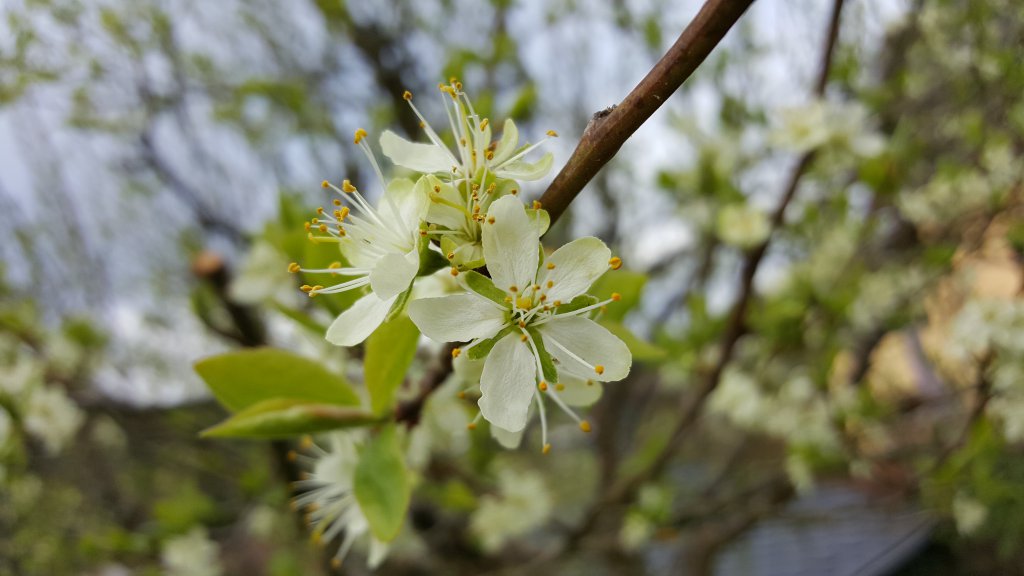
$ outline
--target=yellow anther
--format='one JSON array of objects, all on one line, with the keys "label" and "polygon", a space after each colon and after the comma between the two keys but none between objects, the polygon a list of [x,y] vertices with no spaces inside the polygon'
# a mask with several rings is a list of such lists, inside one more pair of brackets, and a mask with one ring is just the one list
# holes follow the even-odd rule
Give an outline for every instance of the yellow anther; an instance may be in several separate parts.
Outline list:
[{"label": "yellow anther", "polygon": [[288,272],[293,274],[299,272],[301,269],[300,265],[295,262],[293,262],[288,265]]},{"label": "yellow anther", "polygon": [[589,379],[587,380],[586,381],[586,385],[589,386],[593,386],[595,382],[593,380]]},{"label": "yellow anther", "polygon": [[311,242],[315,244],[319,244],[320,243],[317,237],[312,234],[314,233],[310,232],[307,235],[307,239]]},{"label": "yellow anther", "polygon": [[455,254],[453,251],[446,254],[446,258],[449,260],[453,260],[455,256]]},{"label": "yellow anther", "polygon": [[309,435],[303,435],[300,440],[300,448],[303,450],[309,450],[313,445],[313,438]]},{"label": "yellow anther", "polygon": [[623,261],[618,257],[614,257],[609,260],[609,265],[613,270],[617,270],[621,268]]},{"label": "yellow anther", "polygon": [[450,271],[450,272],[453,277],[457,277],[459,274],[459,272],[457,268],[453,266]]},{"label": "yellow anther", "polygon": [[461,146],[466,146],[467,142],[465,138],[460,138],[460,142],[459,140]]},{"label": "yellow anther", "polygon": [[494,152],[491,150],[487,150],[485,153],[485,158],[488,160],[493,160],[494,156]]},{"label": "yellow anther", "polygon": [[528,339],[526,334],[521,334],[520,337],[521,342],[526,342],[527,340]]},{"label": "yellow anther", "polygon": [[512,298],[507,296],[504,300],[505,302],[506,303],[511,304],[513,300]]},{"label": "yellow anther", "polygon": [[295,462],[297,459],[297,453],[293,450],[289,450],[287,454],[287,460],[291,462]]},{"label": "yellow anther", "polygon": [[525,329],[526,328],[526,324],[524,320],[520,320],[518,323],[518,325],[521,329]]},{"label": "yellow anther", "polygon": [[446,86],[442,85],[440,88],[441,91],[448,94],[454,98],[456,97],[456,95],[454,89],[450,86]]},{"label": "yellow anther", "polygon": [[313,225],[317,225],[320,223],[318,218],[315,218],[315,217],[311,219],[310,222]]},{"label": "yellow anther", "polygon": [[458,91],[462,91],[463,86],[461,82],[456,81],[455,84],[455,89]]},{"label": "yellow anther", "polygon": [[545,133],[550,137],[558,137],[558,133],[554,130],[549,130]]},{"label": "yellow anther", "polygon": [[513,285],[509,287],[509,291],[513,293],[517,293],[518,291],[518,287],[514,285]]},{"label": "yellow anther", "polygon": [[322,215],[324,215],[324,211],[323,207],[318,207],[316,210],[317,214]]},{"label": "yellow anther", "polygon": [[453,359],[454,358],[458,358],[461,353],[461,349],[457,347],[456,347],[454,349],[453,347],[451,354]]},{"label": "yellow anther", "polygon": [[356,187],[352,185],[350,181],[346,179],[343,181],[342,188],[343,192],[348,193],[352,193],[357,191]]},{"label": "yellow anther", "polygon": [[331,561],[331,565],[335,570],[339,569],[342,565],[342,559],[339,557],[334,557]]},{"label": "yellow anther", "polygon": [[545,444],[542,449],[542,454],[546,455],[550,452],[551,448],[551,444]]},{"label": "yellow anther", "polygon": [[595,371],[598,375],[602,375],[605,371],[605,367],[599,364],[594,367]]},{"label": "yellow anther", "polygon": [[307,284],[305,284],[300,287],[300,290],[307,293],[311,291],[313,287]]},{"label": "yellow anther", "polygon": [[321,184],[322,188],[329,188],[330,185],[328,181],[327,180],[323,180]]},{"label": "yellow anther", "polygon": [[471,422],[466,425],[467,430],[475,430],[477,426],[478,425],[474,422]]},{"label": "yellow anther", "polygon": [[438,193],[438,195],[441,191],[441,189],[440,185],[435,185],[433,189],[435,193]]},{"label": "yellow anther", "polygon": [[618,293],[614,293],[614,291],[611,295],[611,300],[617,302],[621,300],[621,295]]},{"label": "yellow anther", "polygon": [[541,302],[545,302],[547,298],[547,295],[545,294],[541,294],[539,298],[540,303]]},{"label": "yellow anther", "polygon": [[536,210],[541,209],[542,205],[541,201],[534,200],[532,204],[532,208]]},{"label": "yellow anther", "polygon": [[419,123],[419,127],[421,128],[425,128],[426,127],[426,123],[424,121],[420,121]]},{"label": "yellow anther", "polygon": [[479,213],[481,209],[480,205],[478,204],[476,204],[473,208],[473,213]]},{"label": "yellow anther", "polygon": [[554,282],[550,280],[546,282],[546,287],[549,289],[553,287],[554,283]]},{"label": "yellow anther", "polygon": [[591,432],[591,426],[589,422],[585,420],[584,420],[579,423],[580,428],[583,432],[587,433]]},{"label": "yellow anther", "polygon": [[354,133],[354,143],[359,144],[367,135],[366,129],[361,128],[357,128]]},{"label": "yellow anther", "polygon": [[544,392],[548,390],[548,384],[544,381],[543,380],[539,382],[538,387],[540,391]]},{"label": "yellow anther", "polygon": [[409,101],[411,101],[412,97],[412,93],[410,91],[406,90],[407,91],[404,91],[402,96],[404,100]]},{"label": "yellow anther", "polygon": [[552,303],[552,305],[556,307],[561,306],[562,302],[561,300],[554,300]]},{"label": "yellow anther", "polygon": [[511,189],[510,192],[513,196],[517,195],[519,192],[519,190],[517,189]]},{"label": "yellow anther", "polygon": [[427,230],[423,229],[419,230],[419,235],[422,237],[426,237],[428,234]]},{"label": "yellow anther", "polygon": [[339,199],[335,198],[332,202],[334,206],[339,207],[341,207],[342,203],[343,202]]},{"label": "yellow anther", "polygon": [[487,221],[490,224],[494,224],[495,222],[495,217],[492,216],[488,218]]},{"label": "yellow anther", "polygon": [[549,270],[553,270],[556,266],[553,262],[549,262],[546,264],[546,268]]},{"label": "yellow anther", "polygon": [[490,119],[486,118],[481,121],[479,128],[481,130],[485,130],[486,128],[489,124],[489,120]]},{"label": "yellow anther", "polygon": [[460,391],[457,393],[457,397],[460,399],[464,399],[466,398],[466,394],[465,391]]},{"label": "yellow anther", "polygon": [[338,269],[342,267],[342,263],[338,261],[336,261],[331,263],[328,267],[328,269]]},{"label": "yellow anther", "polygon": [[560,383],[558,383],[555,385],[556,391],[562,392],[560,391],[564,391],[565,387],[564,384]]},{"label": "yellow anther", "polygon": [[532,298],[527,296],[522,296],[516,299],[516,306],[521,309],[528,310],[532,308],[533,306]]},{"label": "yellow anther", "polygon": [[532,287],[534,291],[537,291],[541,289],[540,285],[536,284],[535,283]]},{"label": "yellow anther", "polygon": [[325,224],[320,224],[319,226],[319,230],[322,232],[326,233],[328,229],[327,225]]}]

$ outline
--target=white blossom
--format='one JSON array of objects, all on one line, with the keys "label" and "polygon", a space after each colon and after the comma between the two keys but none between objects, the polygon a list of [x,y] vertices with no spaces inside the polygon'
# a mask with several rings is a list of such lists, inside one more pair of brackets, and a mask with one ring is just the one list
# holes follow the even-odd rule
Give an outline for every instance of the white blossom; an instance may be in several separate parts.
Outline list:
[{"label": "white blossom", "polygon": [[959,491],[954,498],[952,505],[952,511],[958,532],[963,535],[968,536],[976,532],[986,521],[988,514],[988,508],[980,501]]},{"label": "white blossom", "polygon": [[84,421],[84,414],[67,396],[62,389],[52,386],[40,386],[32,391],[25,406],[24,427],[27,432],[39,439],[50,454],[57,454],[72,440]]},{"label": "white blossom", "polygon": [[845,149],[858,156],[869,157],[878,155],[885,148],[885,141],[878,133],[872,130],[867,109],[858,102],[840,103],[824,100],[815,100],[803,106],[782,109],[779,113],[779,123],[769,137],[772,143],[782,148],[795,152],[805,152],[827,146]]},{"label": "white blossom", "polygon": [[184,535],[171,538],[164,542],[161,554],[161,559],[167,576],[219,576],[223,573],[219,560],[219,548],[216,542],[209,539],[206,529],[202,527],[196,527]]},{"label": "white blossom", "polygon": [[718,213],[716,223],[716,231],[719,238],[727,244],[743,249],[748,249],[759,245],[767,239],[771,231],[769,220],[764,212],[745,203],[736,203],[722,207]]},{"label": "white blossom", "polygon": [[552,498],[543,477],[534,472],[502,468],[498,473],[496,494],[489,494],[481,497],[479,505],[470,518],[470,529],[479,538],[484,551],[494,552],[500,549],[507,541],[523,535],[546,522],[550,517],[552,509]]},{"label": "white blossom", "polygon": [[519,432],[526,426],[530,405],[535,401],[541,417],[543,445],[548,450],[544,398],[548,398],[578,422],[586,432],[591,426],[577,417],[561,398],[559,374],[568,374],[584,380],[617,381],[627,376],[633,359],[626,345],[604,328],[584,315],[618,299],[618,295],[603,303],[583,294],[610,267],[617,268],[622,264],[599,239],[588,237],[576,239],[542,260],[537,229],[526,214],[523,205],[513,196],[506,196],[492,203],[483,232],[483,248],[490,279],[471,271],[458,277],[465,282],[467,293],[413,301],[409,308],[410,317],[427,337],[440,342],[470,342],[467,346],[454,350],[457,355],[483,345],[478,353],[487,356],[480,381],[481,397],[478,403],[483,418],[508,432]]}]

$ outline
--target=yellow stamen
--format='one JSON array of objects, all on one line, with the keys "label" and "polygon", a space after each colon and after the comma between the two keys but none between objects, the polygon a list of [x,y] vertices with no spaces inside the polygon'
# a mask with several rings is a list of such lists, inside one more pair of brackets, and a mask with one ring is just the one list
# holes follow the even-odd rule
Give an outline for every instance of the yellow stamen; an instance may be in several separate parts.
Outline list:
[{"label": "yellow stamen", "polygon": [[352,193],[357,191],[356,187],[352,185],[350,181],[346,179],[343,181],[342,188],[343,192],[348,193]]},{"label": "yellow stamen", "polygon": [[412,93],[410,91],[406,90],[407,91],[404,91],[402,96],[404,100],[409,101],[411,101],[412,97]]},{"label": "yellow stamen", "polygon": [[613,270],[617,270],[621,268],[622,264],[622,259],[618,257],[614,257],[609,260],[609,265]]},{"label": "yellow stamen", "polygon": [[299,272],[301,269],[300,265],[295,262],[293,262],[288,265],[288,272],[293,274]]},{"label": "yellow stamen", "polygon": [[450,271],[450,272],[453,277],[457,277],[459,274],[457,267],[453,266]]},{"label": "yellow stamen", "polygon": [[558,137],[558,133],[554,130],[549,130],[545,133],[550,137]]},{"label": "yellow stamen", "polygon": [[328,181],[327,180],[323,180],[321,184],[322,188],[328,188],[330,185]]},{"label": "yellow stamen", "polygon": [[560,383],[559,383],[555,385],[556,391],[560,391],[558,392],[564,391],[565,387],[564,384]]},{"label": "yellow stamen", "polygon": [[612,293],[611,296],[611,300],[617,302],[621,300],[621,295],[618,293]]},{"label": "yellow stamen", "polygon": [[551,448],[551,444],[545,444],[542,449],[542,454],[546,455],[550,452]]},{"label": "yellow stamen", "polygon": [[532,308],[533,306],[532,298],[527,296],[522,296],[516,299],[516,306],[521,309],[528,310]]},{"label": "yellow stamen", "polygon": [[453,359],[454,358],[458,358],[461,353],[461,349],[457,347],[456,347],[454,349],[453,347],[451,354]]},{"label": "yellow stamen", "polygon": [[359,144],[367,135],[367,131],[361,128],[355,129],[354,138],[354,144]]},{"label": "yellow stamen", "polygon": [[585,420],[584,420],[579,423],[580,428],[583,432],[587,433],[591,432],[591,426],[589,422]]},{"label": "yellow stamen", "polygon": [[338,261],[336,261],[331,263],[328,267],[328,269],[338,269],[342,267],[342,263]]},{"label": "yellow stamen", "polygon": [[540,201],[535,200],[532,204],[533,209],[537,210],[542,208],[542,204]]},{"label": "yellow stamen", "polygon": [[539,382],[538,387],[540,391],[545,392],[548,390],[548,384],[544,381],[543,380]]},{"label": "yellow stamen", "polygon": [[595,365],[595,372],[599,375],[603,374],[606,368],[602,365],[598,364],[599,365]]}]

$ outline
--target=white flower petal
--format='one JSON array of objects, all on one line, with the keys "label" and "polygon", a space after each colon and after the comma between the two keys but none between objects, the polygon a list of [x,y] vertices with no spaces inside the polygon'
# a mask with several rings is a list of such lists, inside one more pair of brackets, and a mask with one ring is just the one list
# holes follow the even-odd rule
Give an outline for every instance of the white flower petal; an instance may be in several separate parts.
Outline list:
[{"label": "white flower petal", "polygon": [[453,370],[455,374],[462,383],[467,386],[475,386],[479,384],[485,362],[485,359],[471,359],[468,354],[461,354],[453,360]]},{"label": "white flower petal", "polygon": [[[632,361],[631,354],[627,346],[617,337],[594,321],[578,316],[569,316],[555,319],[539,327],[547,351],[556,360],[559,373],[564,371],[581,378],[599,381],[616,381],[628,376]],[[597,365],[603,367],[602,373],[598,374],[596,370]]]},{"label": "white flower petal", "polygon": [[519,160],[506,164],[494,170],[495,175],[500,178],[506,178],[516,180],[524,180],[528,181],[537,180],[547,175],[551,168],[553,163],[553,156],[550,152],[545,154],[536,163],[531,163]]},{"label": "white flower petal", "polygon": [[[483,252],[491,277],[498,288],[509,292],[512,285],[521,289],[533,283],[539,259],[539,239],[536,227],[526,214],[524,206],[515,196],[509,195],[498,199],[491,204],[488,215],[488,220],[483,226],[482,234]],[[490,224],[490,218],[494,218],[494,222]]]},{"label": "white flower petal", "polygon": [[367,563],[368,568],[372,570],[377,568],[383,561],[386,557],[390,548],[389,544],[381,541],[371,535]]},{"label": "white flower petal", "polygon": [[563,371],[560,375],[558,383],[565,387],[563,390],[554,392],[568,405],[575,407],[584,407],[591,406],[599,400],[603,392],[603,386],[595,380],[588,380],[575,377]]},{"label": "white flower petal", "polygon": [[499,165],[513,155],[518,145],[518,130],[511,118],[506,120],[503,126],[502,136],[494,151],[494,155],[491,161],[491,165]]},{"label": "white flower petal", "polygon": [[460,294],[436,298],[427,298],[413,301],[409,305],[409,316],[426,337],[439,342],[462,342],[480,338],[488,338],[493,336],[506,324],[506,312],[487,300],[472,294]]},{"label": "white flower petal", "polygon": [[455,206],[464,206],[464,202],[457,190],[452,186],[431,175],[423,176],[416,185],[422,187],[428,195],[429,207],[426,219],[429,223],[436,224],[454,230],[464,229],[467,221],[467,213]]},{"label": "white flower petal", "polygon": [[602,275],[608,271],[611,252],[602,241],[594,237],[583,237],[566,244],[554,252],[547,260],[538,283],[545,288],[550,280],[553,284],[551,288],[543,289],[548,301],[556,301],[569,302],[573,298],[583,293]]},{"label": "white flower petal", "polygon": [[519,336],[513,333],[501,339],[494,347],[487,356],[481,380],[481,397],[478,402],[483,417],[492,424],[511,432],[519,432],[525,428],[536,381],[536,370],[534,358],[528,346],[520,340]]},{"label": "white flower petal", "polygon": [[395,300],[394,297],[385,300],[381,299],[373,293],[371,293],[358,300],[349,308],[337,317],[328,329],[325,337],[328,342],[341,346],[352,346],[362,342],[382,323]]},{"label": "white flower petal", "polygon": [[433,144],[411,142],[387,129],[381,136],[380,143],[383,153],[395,164],[419,172],[429,173],[438,172],[448,172],[453,165],[450,154],[442,148]]},{"label": "white flower petal", "polygon": [[522,441],[525,432],[525,428],[516,432],[512,432],[492,424],[490,428],[492,437],[504,448],[509,449],[515,449],[519,447]]},{"label": "white flower petal", "polygon": [[429,199],[426,193],[426,188],[417,184],[406,178],[395,178],[389,182],[383,196],[379,202],[378,212],[385,216],[393,215],[389,204],[393,203],[399,212],[398,217],[407,229],[411,231],[418,229],[421,221],[425,218],[429,203]]},{"label": "white flower petal", "polygon": [[389,299],[408,289],[418,270],[419,266],[418,252],[414,250],[402,255],[394,252],[386,254],[377,261],[369,276],[372,290],[380,299]]}]

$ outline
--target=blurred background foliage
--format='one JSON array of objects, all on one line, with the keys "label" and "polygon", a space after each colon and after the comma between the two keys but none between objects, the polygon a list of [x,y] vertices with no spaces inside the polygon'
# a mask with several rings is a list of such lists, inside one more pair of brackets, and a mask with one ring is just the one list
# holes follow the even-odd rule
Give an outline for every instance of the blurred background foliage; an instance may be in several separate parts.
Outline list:
[{"label": "blurred background foliage", "polygon": [[[1022,177],[1024,141],[1024,5],[1013,0],[872,0],[846,5],[827,89],[816,99],[811,89],[828,23],[826,3],[760,0],[686,86],[588,187],[546,239],[551,247],[579,234],[599,235],[631,269],[594,290],[624,295],[602,320],[628,342],[638,363],[627,381],[609,385],[590,413],[595,433],[584,437],[568,422],[555,427],[556,452],[542,457],[532,430],[520,451],[503,452],[483,430],[463,430],[473,413],[448,385],[433,397],[417,430],[423,446],[410,516],[381,573],[741,574],[821,572],[816,556],[860,556],[864,573],[1019,574],[1024,566],[1024,346]],[[557,129],[556,166],[565,160],[591,114],[623,98],[696,12],[699,2],[446,0],[390,3],[14,0],[0,7],[0,255],[0,574],[327,574],[333,570],[287,503],[304,462],[289,457],[290,444],[199,440],[195,434],[224,417],[191,372],[193,361],[215,352],[273,344],[312,358],[357,382],[362,351],[333,349],[321,340],[327,322],[352,303],[353,293],[306,299],[285,267],[294,260],[315,269],[337,257],[307,240],[302,224],[325,199],[321,179],[370,181],[351,136],[356,127],[417,135],[418,122],[400,97],[406,88],[423,97],[428,117],[441,114],[426,96],[451,75],[462,79],[482,116],[514,119],[532,139]],[[736,346],[715,376],[750,255],[768,240]],[[716,383],[681,440],[671,434],[708,377]],[[402,395],[408,395],[435,350],[425,343]],[[771,218],[791,177],[796,193],[777,229]],[[827,535],[787,548],[796,524]],[[348,561],[342,572],[364,574],[363,562]]]}]

